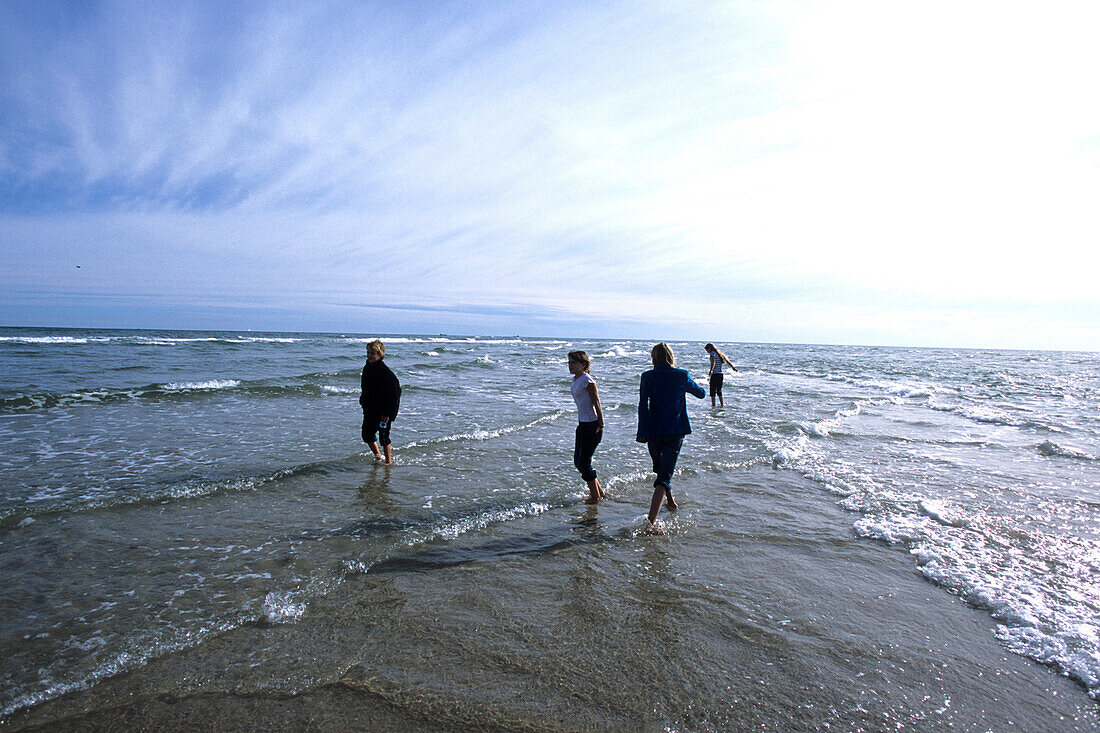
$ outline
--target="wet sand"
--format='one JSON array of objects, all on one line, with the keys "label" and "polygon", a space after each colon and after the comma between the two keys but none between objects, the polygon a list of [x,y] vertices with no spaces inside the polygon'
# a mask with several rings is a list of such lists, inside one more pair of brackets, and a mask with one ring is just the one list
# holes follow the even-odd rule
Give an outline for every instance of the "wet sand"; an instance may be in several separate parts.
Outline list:
[{"label": "wet sand", "polygon": [[[662,538],[632,534],[642,503],[622,500],[591,509],[579,505],[412,551],[345,582],[293,623],[249,625],[81,691],[15,714],[0,726],[4,730],[129,731],[152,730],[497,730],[856,731],[860,730],[1085,731],[1100,729],[1100,707],[1081,686],[1049,668],[1008,652],[995,640],[991,618],[920,577],[909,555],[872,541],[852,541],[850,516],[823,497],[812,507],[829,530],[796,526],[775,499],[801,487],[797,479],[763,468],[749,472],[735,492],[745,508],[761,499],[773,512],[702,532],[676,531]],[[681,512],[690,513],[693,484],[685,480]],[[302,666],[312,669],[312,680],[302,682]]]}]

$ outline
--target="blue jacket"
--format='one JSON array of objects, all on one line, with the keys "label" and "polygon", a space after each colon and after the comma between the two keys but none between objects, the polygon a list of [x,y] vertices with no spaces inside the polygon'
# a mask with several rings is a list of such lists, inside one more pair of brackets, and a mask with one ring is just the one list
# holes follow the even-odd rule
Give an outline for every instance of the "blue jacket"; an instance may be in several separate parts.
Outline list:
[{"label": "blue jacket", "polygon": [[641,375],[640,396],[638,411],[638,422],[637,441],[646,442],[652,436],[685,435],[692,433],[687,413],[685,394],[690,393],[701,399],[706,394],[703,388],[696,384],[686,370],[674,368],[667,365],[658,365]]}]

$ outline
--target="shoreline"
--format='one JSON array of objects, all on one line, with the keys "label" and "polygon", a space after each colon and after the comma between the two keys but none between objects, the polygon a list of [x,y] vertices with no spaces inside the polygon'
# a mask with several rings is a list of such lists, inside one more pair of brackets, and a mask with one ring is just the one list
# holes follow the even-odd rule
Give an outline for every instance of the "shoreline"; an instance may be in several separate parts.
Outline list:
[{"label": "shoreline", "polygon": [[[1100,723],[1100,708],[1081,685],[1046,666],[1007,651],[995,638],[992,618],[920,576],[908,554],[874,541],[851,539],[851,514],[820,495],[812,501],[828,530],[801,531],[786,525],[782,513],[729,523],[724,528],[654,537],[629,535],[639,509],[635,492],[593,508],[572,506],[407,553],[407,561],[349,578],[294,623],[244,626],[87,689],[14,714],[0,725],[2,730],[344,730],[357,727],[375,730],[883,730],[1095,730]],[[771,502],[803,481],[762,468],[745,471],[737,492]],[[713,593],[711,556],[715,551],[729,557],[731,586]],[[296,690],[279,687],[302,660],[309,660],[315,681]],[[711,489],[690,478],[682,482],[682,517],[693,512],[693,494]],[[555,551],[555,538],[583,533],[586,542]],[[670,592],[685,574],[694,576],[689,591]],[[735,609],[725,617],[711,612],[716,605]],[[503,546],[520,548],[514,553],[488,553]]]}]

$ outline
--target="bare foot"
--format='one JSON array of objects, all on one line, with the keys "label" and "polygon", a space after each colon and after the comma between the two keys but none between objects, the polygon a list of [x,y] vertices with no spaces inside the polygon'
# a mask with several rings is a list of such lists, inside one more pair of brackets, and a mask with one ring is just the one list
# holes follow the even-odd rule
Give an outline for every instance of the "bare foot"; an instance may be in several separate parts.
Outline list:
[{"label": "bare foot", "polygon": [[586,504],[597,504],[600,498],[592,496],[588,496],[581,501]]},{"label": "bare foot", "polygon": [[679,508],[678,504],[675,500],[670,497],[666,499],[667,508],[668,506],[669,511],[675,511]]}]

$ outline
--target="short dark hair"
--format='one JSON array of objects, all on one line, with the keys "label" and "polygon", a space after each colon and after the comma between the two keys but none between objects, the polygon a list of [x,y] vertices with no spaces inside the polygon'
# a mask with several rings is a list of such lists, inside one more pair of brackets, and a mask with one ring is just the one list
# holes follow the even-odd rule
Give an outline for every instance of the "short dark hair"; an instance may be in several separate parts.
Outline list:
[{"label": "short dark hair", "polygon": [[591,360],[586,351],[572,351],[568,353],[568,360],[576,361],[583,364],[585,372],[589,372],[591,365]]}]

